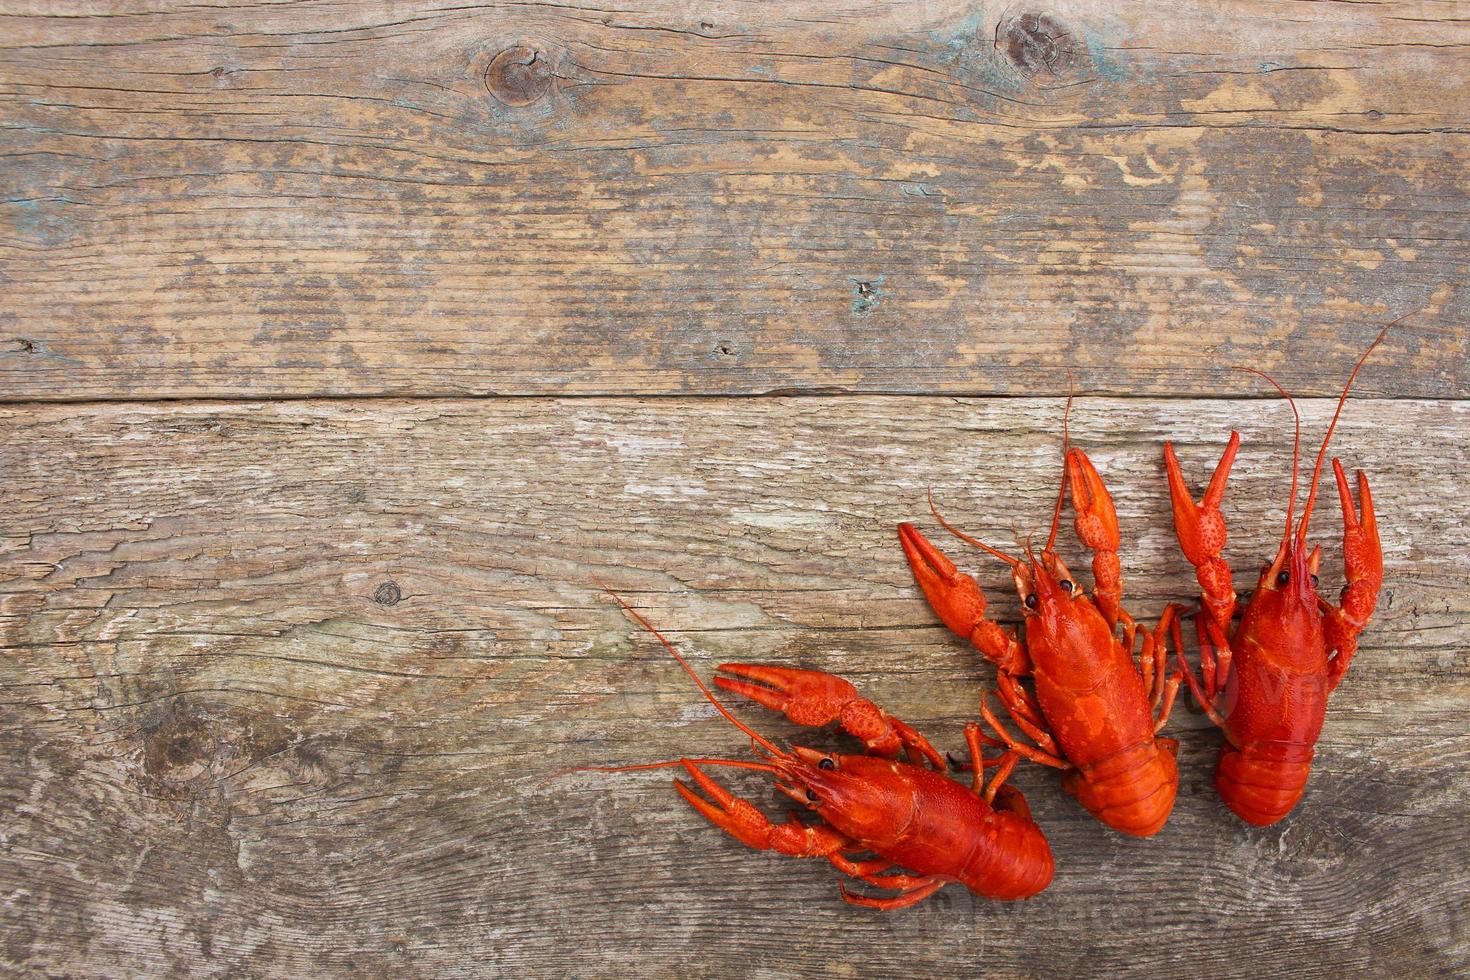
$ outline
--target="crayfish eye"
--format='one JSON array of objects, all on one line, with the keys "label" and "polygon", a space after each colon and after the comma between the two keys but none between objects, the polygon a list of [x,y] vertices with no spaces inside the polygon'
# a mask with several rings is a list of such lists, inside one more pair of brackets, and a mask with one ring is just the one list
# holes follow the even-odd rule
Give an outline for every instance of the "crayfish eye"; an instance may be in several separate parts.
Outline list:
[{"label": "crayfish eye", "polygon": [[820,802],[817,796],[809,787],[806,792],[806,795],[809,802],[814,803]]},{"label": "crayfish eye", "polygon": [[1036,609],[1040,603],[1036,593],[1032,593],[1027,595],[1024,601],[1025,606],[1029,609]]},{"label": "crayfish eye", "polygon": [[[823,770],[832,770],[836,769],[836,762],[830,757],[824,757],[818,762],[818,767]],[[808,795],[810,796],[810,790]]]},{"label": "crayfish eye", "polygon": [[1069,580],[1062,580],[1058,585],[1069,593],[1073,593],[1075,590],[1075,586],[1073,582]]},{"label": "crayfish eye", "polygon": [[1283,570],[1276,576],[1276,584],[1279,586],[1285,586],[1289,581],[1290,577],[1288,572]]},{"label": "crayfish eye", "polygon": [[1319,589],[1320,581],[1318,575],[1314,574],[1311,577],[1311,583],[1314,590]]}]

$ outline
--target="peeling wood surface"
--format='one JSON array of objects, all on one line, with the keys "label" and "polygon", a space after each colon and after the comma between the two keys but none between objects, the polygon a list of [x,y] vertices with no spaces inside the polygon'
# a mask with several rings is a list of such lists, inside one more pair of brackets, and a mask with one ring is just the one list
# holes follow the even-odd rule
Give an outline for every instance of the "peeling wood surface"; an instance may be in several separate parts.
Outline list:
[{"label": "peeling wood surface", "polygon": [[1470,22],[1464,3],[1062,2],[1045,8],[952,2],[538,3],[49,4],[7,0],[0,35],[0,398],[46,400],[402,394],[758,393],[790,390],[1036,394],[1063,392],[1067,368],[1089,392],[1175,396],[1260,395],[1260,383],[1226,368],[1250,362],[1302,394],[1331,395],[1338,380],[1318,368],[1363,345],[1382,321],[1424,309],[1363,381],[1363,394],[1463,398],[1470,376],[1465,293],[1452,293],[1469,268]]},{"label": "peeling wood surface", "polygon": [[[1354,666],[1333,700],[1307,799],[1283,825],[1252,831],[1221,807],[1209,782],[1219,737],[1186,710],[1172,724],[1183,743],[1181,796],[1171,823],[1154,841],[1127,840],[1092,821],[1037,767],[1018,776],[1058,855],[1056,885],[1025,904],[984,903],[953,887],[919,908],[887,916],[843,906],[832,868],[750,852],[706,825],[673,795],[665,773],[549,777],[559,768],[744,751],[747,741],[711,712],[669,659],[599,592],[603,581],[629,597],[707,672],[726,659],[766,660],[836,670],[952,751],[993,672],[935,622],[911,581],[893,531],[899,519],[924,519],[927,486],[965,527],[997,541],[1046,523],[1059,471],[1060,399],[805,398],[360,401],[0,408],[7,514],[0,552],[5,966],[32,974],[356,975],[713,973],[1074,975],[1451,974],[1467,967],[1465,840],[1470,542],[1462,505],[1470,403],[1406,400],[1351,404],[1334,445],[1348,463],[1369,470],[1384,529],[1387,587]],[[1285,502],[1290,413],[1279,403],[1079,398],[1071,430],[1110,481],[1120,509],[1129,607],[1149,618],[1193,584],[1169,534],[1159,444],[1174,437],[1188,472],[1202,482],[1232,425],[1245,439],[1226,505],[1241,584],[1271,552]],[[1339,521],[1330,508],[1317,520],[1328,594],[1337,588]],[[1003,617],[1015,619],[1014,597],[997,562],[970,561]],[[741,712],[773,736],[834,744],[751,708]],[[727,777],[776,815],[783,800],[751,774]],[[1332,403],[1303,403],[1308,433],[1322,432]]]}]

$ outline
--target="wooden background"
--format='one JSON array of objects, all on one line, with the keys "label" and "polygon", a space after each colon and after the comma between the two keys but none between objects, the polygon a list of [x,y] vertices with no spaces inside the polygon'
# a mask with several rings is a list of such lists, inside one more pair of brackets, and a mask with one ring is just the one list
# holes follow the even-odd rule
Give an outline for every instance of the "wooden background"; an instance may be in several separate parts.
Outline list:
[{"label": "wooden background", "polygon": [[[1470,459],[1469,5],[1463,2],[915,3],[267,3],[246,5],[0,0],[0,761],[0,965],[21,975],[1079,975],[1450,975],[1470,968],[1469,879],[1470,540],[1464,494]],[[1075,378],[1074,437],[1091,452],[1119,501],[1130,608],[1146,618],[1195,591],[1169,530],[1159,450],[1170,437],[1199,485],[1234,426],[1245,440],[1226,505],[1240,586],[1272,552],[1288,486],[1290,412],[1238,364],[1269,370],[1297,394],[1313,442],[1353,361],[1384,321],[1412,312],[1366,367],[1333,449],[1372,474],[1388,581],[1355,665],[1333,701],[1307,798],[1283,824],[1253,831],[1222,809],[1209,782],[1219,737],[1187,710],[1176,714],[1183,774],[1175,817],[1156,840],[1127,840],[1092,821],[1034,766],[1017,775],[1058,857],[1055,886],[1027,903],[985,903],[956,887],[891,916],[844,906],[831,868],[746,851],[688,811],[660,773],[550,777],[559,768],[744,751],[673,664],[598,591],[609,583],[669,632],[705,673],[730,658],[832,669],[954,751],[993,672],[934,621],[904,566],[893,525],[925,516],[926,487],[974,533],[1004,542],[1045,523],[1059,473],[1060,396]],[[1316,521],[1331,595],[1341,572],[1331,499]],[[1002,567],[971,559],[1003,619],[1017,619]],[[782,800],[749,773],[728,779],[778,815]],[[835,743],[746,708],[775,737]]]}]

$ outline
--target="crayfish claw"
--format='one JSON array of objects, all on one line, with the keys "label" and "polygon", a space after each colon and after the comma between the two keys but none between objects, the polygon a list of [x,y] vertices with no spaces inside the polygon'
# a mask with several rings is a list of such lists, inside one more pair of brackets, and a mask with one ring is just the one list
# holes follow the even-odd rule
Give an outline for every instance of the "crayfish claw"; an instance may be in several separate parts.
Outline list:
[{"label": "crayfish claw", "polygon": [[1371,584],[1375,593],[1381,584],[1382,574],[1382,555],[1371,494],[1365,472],[1357,471],[1357,488],[1361,511],[1354,506],[1353,497],[1340,461],[1334,458],[1332,463],[1341,501],[1344,524],[1344,558],[1346,575],[1349,587],[1361,582]]},{"label": "crayfish claw", "polygon": [[721,676],[715,677],[715,683],[722,688],[755,701],[772,710],[784,713],[793,722],[812,728],[836,721],[844,705],[859,698],[855,687],[849,682],[834,675],[819,671],[754,664],[729,663],[718,666],[719,671],[751,680],[738,680]]},{"label": "crayfish claw", "polygon": [[[688,784],[676,779],[673,784],[681,796],[714,825],[755,850],[773,850],[790,856],[803,857],[825,856],[851,846],[851,842],[836,830],[823,824],[809,826],[802,823],[794,816],[784,824],[774,824],[749,801],[735,796],[701,770],[692,760],[684,759],[683,765],[695,782],[717,802],[712,803],[699,795]],[[808,799],[799,789],[783,783],[778,785],[782,792],[803,803]]]},{"label": "crayfish claw", "polygon": [[1334,458],[1332,463],[1341,501],[1344,524],[1343,551],[1346,582],[1337,607],[1331,607],[1325,622],[1327,646],[1336,653],[1330,664],[1328,679],[1329,691],[1335,689],[1348,668],[1357,648],[1358,637],[1374,611],[1383,578],[1383,559],[1371,494],[1365,473],[1357,472],[1357,487],[1361,515],[1355,507],[1347,479],[1339,461]]},{"label": "crayfish claw", "polygon": [[915,579],[941,621],[954,632],[967,638],[985,618],[986,602],[984,595],[974,578],[960,571],[944,553],[930,542],[911,524],[903,523],[898,526],[900,541]]},{"label": "crayfish claw", "polygon": [[1093,554],[1094,601],[1112,628],[1122,618],[1122,573],[1118,554],[1121,538],[1116,512],[1110,493],[1088,457],[1081,449],[1072,448],[1067,451],[1066,468],[1075,514],[1074,526],[1079,539]]},{"label": "crayfish claw", "polygon": [[896,757],[901,749],[907,749],[911,760],[924,759],[937,771],[945,770],[943,758],[922,735],[900,720],[890,716],[875,704],[859,695],[855,686],[841,677],[820,671],[764,665],[732,663],[720,665],[718,669],[737,678],[716,676],[715,683],[722,688],[755,701],[770,709],[784,713],[792,722],[816,728],[836,721],[846,732],[862,740],[871,752],[890,758]]},{"label": "crayfish claw", "polygon": [[1201,501],[1197,504],[1187,486],[1171,443],[1166,442],[1164,447],[1165,463],[1176,536],[1185,557],[1194,567],[1202,591],[1201,600],[1213,623],[1223,631],[1227,631],[1236,608],[1236,597],[1229,565],[1221,556],[1226,540],[1227,526],[1220,508],[1229,474],[1239,447],[1239,433],[1233,432]]},{"label": "crayfish claw", "polygon": [[974,577],[959,571],[952,561],[908,522],[898,526],[900,541],[915,579],[933,610],[950,630],[971,642],[982,654],[1007,672],[1019,675],[1029,673],[1030,665],[1024,649],[1013,634],[986,617],[986,599]]},{"label": "crayfish claw", "polygon": [[1115,508],[1109,491],[1084,451],[1074,447],[1067,452],[1066,469],[1075,514],[1075,528],[1081,542],[1090,550],[1117,552],[1121,539]]},{"label": "crayfish claw", "polygon": [[771,847],[771,822],[753,804],[735,796],[689,761],[685,759],[684,767],[699,786],[717,802],[712,803],[694,791],[688,784],[676,779],[673,785],[683,798],[713,824],[752,848],[763,850]]}]

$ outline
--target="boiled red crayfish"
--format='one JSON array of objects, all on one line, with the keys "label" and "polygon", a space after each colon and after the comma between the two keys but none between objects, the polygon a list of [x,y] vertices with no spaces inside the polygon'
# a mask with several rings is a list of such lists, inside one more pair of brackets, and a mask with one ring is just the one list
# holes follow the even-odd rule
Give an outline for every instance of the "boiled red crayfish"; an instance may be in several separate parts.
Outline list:
[{"label": "boiled red crayfish", "polygon": [[[1131,835],[1150,836],[1165,825],[1177,793],[1176,741],[1156,736],[1169,714],[1180,680],[1167,677],[1166,638],[1179,635],[1175,607],[1168,606],[1153,632],[1134,621],[1122,607],[1122,575],[1117,554],[1121,536],[1111,496],[1084,451],[1068,447],[1064,414],[1064,481],[1058,493],[1050,534],[1039,558],[1026,546],[1026,560],[1017,559],[954,529],[929,503],[936,519],[953,534],[1008,563],[1023,606],[1024,640],[986,616],[986,600],[978,584],[908,522],[898,526],[901,543],[915,578],[941,620],[998,666],[999,695],[1013,721],[1036,745],[1022,743],[1002,725],[982,699],[982,716],[1008,746],[1031,760],[1063,770],[1063,787],[1104,824]],[[1078,537],[1093,553],[1094,591],[1088,596],[1054,551],[1066,488],[1070,487]],[[1032,696],[1016,679],[1029,674],[1036,691]],[[1132,651],[1141,642],[1136,667]]]},{"label": "boiled red crayfish", "polygon": [[[827,673],[764,665],[725,664],[716,684],[780,711],[799,724],[813,726],[834,722],[864,741],[871,754],[851,755],[821,752],[800,746],[785,751],[737,719],[701,680],[675,648],[637,611],[614,595],[625,611],[658,639],[721,714],[751,739],[763,761],[691,758],[621,767],[595,767],[607,772],[681,766],[705,796],[680,779],[674,782],[679,794],[712,823],[749,847],[797,857],[821,857],[847,874],[876,887],[899,890],[892,897],[857,894],[843,886],[840,893],[850,903],[889,911],[915,904],[951,882],[961,883],[977,894],[994,899],[1021,899],[1042,891],[1053,879],[1053,860],[1045,836],[1032,819],[1022,794],[1004,783],[1019,758],[1013,752],[991,760],[981,754],[986,739],[974,723],[965,730],[973,767],[973,783],[968,787],[944,776],[945,760],[922,735],[858,695],[851,683]],[[818,816],[819,823],[805,824],[793,813],[785,823],[774,824],[750,802],[734,795],[702,770],[711,765],[771,772],[779,790]],[[994,771],[987,785],[984,770]]]},{"label": "boiled red crayfish", "polygon": [[1347,380],[1318,455],[1299,527],[1292,531],[1300,444],[1300,418],[1290,397],[1267,377],[1288,401],[1297,420],[1291,488],[1283,535],[1275,558],[1264,568],[1236,629],[1229,631],[1238,606],[1230,567],[1221,556],[1227,528],[1219,507],[1241,439],[1234,431],[1200,503],[1193,501],[1171,444],[1166,443],[1164,453],[1176,533],[1185,557],[1194,565],[1202,591],[1198,630],[1202,676],[1197,680],[1180,655],[1180,664],[1195,699],[1227,736],[1216,770],[1215,785],[1225,803],[1246,822],[1260,826],[1280,821],[1302,797],[1330,695],[1345,674],[1356,650],[1358,637],[1373,613],[1383,576],[1382,554],[1368,481],[1362,470],[1357,473],[1359,514],[1339,459],[1331,460],[1344,520],[1343,548],[1346,580],[1336,607],[1317,594],[1321,547],[1308,548],[1307,532],[1327,447],[1357,373],[1393,324],[1388,324],[1363,354]]}]

